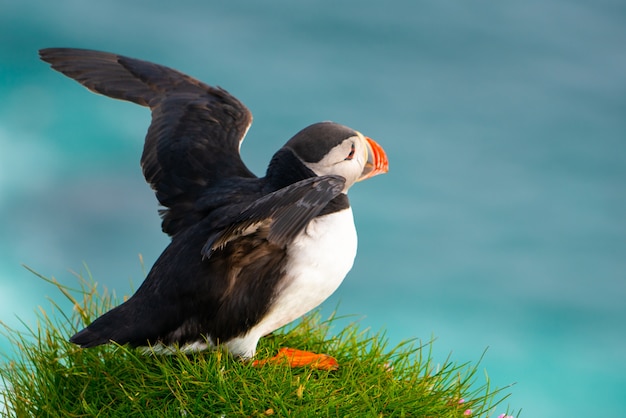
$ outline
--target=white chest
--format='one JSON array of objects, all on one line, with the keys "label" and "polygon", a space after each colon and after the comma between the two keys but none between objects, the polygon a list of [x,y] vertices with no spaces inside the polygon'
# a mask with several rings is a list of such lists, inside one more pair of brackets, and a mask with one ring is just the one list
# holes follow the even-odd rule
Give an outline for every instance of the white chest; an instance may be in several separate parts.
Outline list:
[{"label": "white chest", "polygon": [[345,210],[317,218],[311,222],[290,247],[286,269],[288,275],[277,293],[278,297],[273,304],[271,311],[262,323],[263,333],[268,333],[294,320],[319,305],[336,290],[352,267],[357,249],[357,236],[352,214],[352,210],[349,208]]},{"label": "white chest", "polygon": [[247,358],[254,356],[258,339],[293,321],[319,305],[336,290],[352,267],[357,249],[357,236],[351,208],[317,218],[311,222],[290,246],[286,268],[287,276],[277,291],[277,296],[266,316],[244,335],[232,339],[225,344],[232,353]]},{"label": "white chest", "polygon": [[356,255],[357,247],[357,236],[352,213],[352,209],[348,209],[318,218],[312,221],[298,238],[294,241],[289,252],[288,271],[296,284],[306,287],[311,286],[323,293],[328,292],[324,299],[332,293],[339,285],[352,266]]}]

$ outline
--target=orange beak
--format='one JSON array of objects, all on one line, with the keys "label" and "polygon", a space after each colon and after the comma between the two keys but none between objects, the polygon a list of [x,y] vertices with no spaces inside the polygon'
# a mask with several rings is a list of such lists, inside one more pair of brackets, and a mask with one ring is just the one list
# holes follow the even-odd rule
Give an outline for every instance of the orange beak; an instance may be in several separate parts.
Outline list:
[{"label": "orange beak", "polygon": [[357,181],[361,181],[372,177],[379,174],[383,174],[388,172],[388,160],[385,152],[382,147],[369,137],[365,137],[367,144],[367,161],[361,175]]}]

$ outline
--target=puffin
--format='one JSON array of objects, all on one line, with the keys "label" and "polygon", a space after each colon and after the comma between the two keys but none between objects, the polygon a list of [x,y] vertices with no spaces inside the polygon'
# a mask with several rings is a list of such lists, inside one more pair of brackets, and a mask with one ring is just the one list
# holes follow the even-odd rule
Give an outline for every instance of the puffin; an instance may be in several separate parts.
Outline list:
[{"label": "puffin", "polygon": [[[221,347],[236,357],[250,361],[255,357],[257,345],[260,339],[317,307],[336,290],[352,267],[357,252],[357,236],[347,192],[354,183],[388,172],[388,160],[384,149],[370,138],[347,126],[327,121],[313,124],[299,131],[274,154],[263,177],[254,175],[242,161],[239,150],[252,121],[252,114],[243,103],[220,87],[213,87],[171,68],[113,53],[71,48],[48,48],[38,51],[42,60],[95,93],[149,107],[152,118],[145,139],[141,162],[144,177],[154,191],[159,204],[162,230],[172,238],[134,294],[124,302],[100,316],[70,338],[70,342],[86,348],[112,343],[163,352],[192,352]],[[338,366],[331,356],[285,347],[274,358],[253,361],[253,365],[286,362],[293,367],[304,365],[330,370]]]}]

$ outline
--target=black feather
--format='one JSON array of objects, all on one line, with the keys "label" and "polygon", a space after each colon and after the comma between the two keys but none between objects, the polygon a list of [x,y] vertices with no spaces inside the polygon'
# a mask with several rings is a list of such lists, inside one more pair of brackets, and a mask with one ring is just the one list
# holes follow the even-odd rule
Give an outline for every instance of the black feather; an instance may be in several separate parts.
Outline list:
[{"label": "black feather", "polygon": [[216,233],[208,239],[202,250],[203,255],[208,258],[212,255],[215,250],[223,248],[229,242],[235,240],[241,236],[253,233],[260,227],[264,226],[269,228],[267,240],[278,246],[283,247],[297,236],[312,219],[317,216],[330,201],[341,193],[345,184],[345,179],[339,176],[323,176],[305,179],[262,197],[255,201],[249,206],[224,230]]}]

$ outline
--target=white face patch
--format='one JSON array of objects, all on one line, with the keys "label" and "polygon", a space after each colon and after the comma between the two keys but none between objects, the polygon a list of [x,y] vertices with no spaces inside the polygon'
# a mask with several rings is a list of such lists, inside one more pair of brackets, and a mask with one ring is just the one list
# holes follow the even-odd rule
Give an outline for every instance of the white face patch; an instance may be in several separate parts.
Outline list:
[{"label": "white face patch", "polygon": [[328,175],[340,175],[346,179],[346,184],[344,189],[344,193],[358,180],[362,173],[367,161],[367,143],[362,134],[358,133],[358,135],[348,138],[340,144],[336,146],[321,160],[315,163],[304,163],[319,176]]}]

